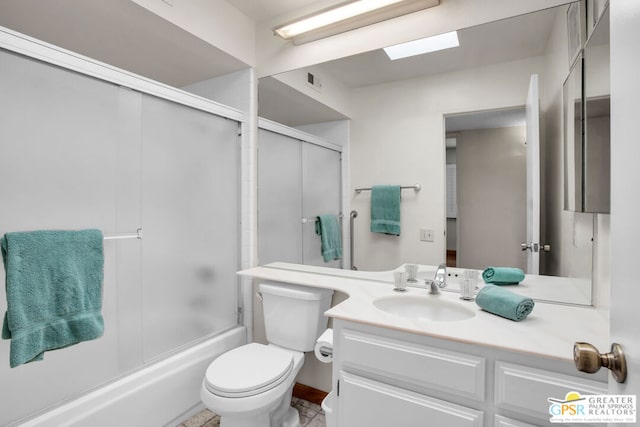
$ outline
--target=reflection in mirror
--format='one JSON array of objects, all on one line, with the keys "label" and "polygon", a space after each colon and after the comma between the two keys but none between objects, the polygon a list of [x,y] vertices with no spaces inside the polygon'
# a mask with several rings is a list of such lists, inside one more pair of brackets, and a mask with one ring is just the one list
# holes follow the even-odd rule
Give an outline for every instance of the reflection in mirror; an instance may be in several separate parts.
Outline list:
[{"label": "reflection in mirror", "polygon": [[[314,123],[348,117],[350,129],[349,154],[349,206],[344,207],[345,211],[356,210],[359,214],[354,223],[354,262],[360,272],[335,271],[337,275],[384,278],[384,273],[407,263],[435,266],[445,261],[449,235],[447,231],[445,141],[448,131],[443,123],[463,113],[520,109],[524,107],[531,75],[539,74],[541,129],[541,243],[550,244],[552,251],[540,255],[540,273],[545,276],[562,277],[557,283],[580,284],[572,297],[569,291],[562,296],[542,295],[538,299],[589,305],[591,301],[592,250],[599,251],[592,238],[608,239],[608,229],[598,230],[593,215],[563,211],[562,86],[569,72],[567,61],[567,5],[459,30],[460,47],[390,62],[381,49],[262,79],[259,86],[259,115],[289,125],[310,128]],[[421,192],[403,192],[401,206],[401,236],[388,236],[369,232],[370,194],[356,194],[354,188],[383,184],[409,185],[415,183],[423,185]],[[520,266],[526,257],[519,244],[525,240],[519,233],[512,260],[485,259],[472,267],[480,269],[492,265]],[[491,237],[480,242],[480,250],[489,255],[496,253],[505,232],[495,231]],[[511,161],[495,155],[492,163],[483,166],[486,172],[502,169]],[[312,88],[305,82],[309,71],[322,82],[321,88]],[[421,241],[422,230],[433,230],[433,241]],[[302,105],[306,102],[313,106],[313,113],[305,118]],[[518,129],[516,139],[521,151],[524,143],[523,131]],[[279,85],[286,86],[286,98],[280,97],[279,90],[267,90]],[[519,194],[503,198],[525,201],[524,189]],[[297,102],[291,102],[291,92],[297,92]],[[328,119],[316,118],[321,110]],[[465,196],[463,203],[474,200]],[[498,211],[488,208],[488,215]],[[289,265],[280,268],[297,268]]]},{"label": "reflection in mirror", "polygon": [[583,97],[583,60],[580,54],[570,71],[569,75],[563,86],[564,108],[563,112],[564,132],[564,156],[565,160],[564,173],[565,195],[564,210],[584,212],[583,195],[583,107],[582,101]]},{"label": "reflection in mirror", "polygon": [[584,212],[608,213],[610,209],[610,93],[609,70],[609,11],[608,6],[594,30],[585,47],[584,56],[584,88],[585,108],[584,179]]},{"label": "reflection in mirror", "polygon": [[[526,258],[522,256],[521,245],[526,239],[526,182],[527,154],[525,140],[525,108],[505,109],[448,116],[445,120],[446,134],[447,212],[447,266],[480,269],[493,265],[517,267],[526,272]],[[491,251],[487,250],[487,242],[491,242]]]}]

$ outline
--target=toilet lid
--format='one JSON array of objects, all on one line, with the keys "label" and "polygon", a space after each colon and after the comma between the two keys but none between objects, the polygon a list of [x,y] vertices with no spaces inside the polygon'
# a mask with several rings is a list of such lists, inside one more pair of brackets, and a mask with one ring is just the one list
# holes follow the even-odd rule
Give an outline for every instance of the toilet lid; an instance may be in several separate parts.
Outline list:
[{"label": "toilet lid", "polygon": [[284,381],[293,368],[293,354],[284,350],[276,347],[255,343],[251,343],[226,352],[211,363],[207,370],[205,379],[207,388],[214,394],[229,397],[242,397],[258,394],[274,387]]}]

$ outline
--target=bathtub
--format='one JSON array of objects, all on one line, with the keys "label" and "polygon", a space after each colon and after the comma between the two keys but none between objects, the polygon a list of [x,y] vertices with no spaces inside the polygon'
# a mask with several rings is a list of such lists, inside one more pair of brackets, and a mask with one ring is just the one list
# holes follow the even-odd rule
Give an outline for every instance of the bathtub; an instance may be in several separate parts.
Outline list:
[{"label": "bathtub", "polygon": [[106,385],[65,403],[28,420],[23,420],[10,425],[25,427],[75,426],[110,427],[114,426],[157,427],[166,425],[187,416],[190,410],[200,404],[200,387],[207,367],[212,360],[219,355],[246,342],[246,327],[239,326]]}]

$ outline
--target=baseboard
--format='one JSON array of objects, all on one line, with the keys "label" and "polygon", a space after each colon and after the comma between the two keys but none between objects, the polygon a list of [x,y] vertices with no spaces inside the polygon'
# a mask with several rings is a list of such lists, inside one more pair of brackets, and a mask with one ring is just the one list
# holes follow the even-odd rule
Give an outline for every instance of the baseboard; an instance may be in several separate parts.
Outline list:
[{"label": "baseboard", "polygon": [[326,392],[303,384],[295,383],[293,391],[293,396],[316,404],[320,405],[325,398],[329,394]]}]

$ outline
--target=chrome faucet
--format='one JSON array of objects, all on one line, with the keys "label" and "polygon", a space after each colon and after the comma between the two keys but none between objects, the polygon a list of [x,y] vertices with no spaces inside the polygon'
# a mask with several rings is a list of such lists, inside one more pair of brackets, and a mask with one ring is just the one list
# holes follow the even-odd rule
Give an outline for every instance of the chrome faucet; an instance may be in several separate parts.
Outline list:
[{"label": "chrome faucet", "polygon": [[434,279],[425,279],[425,283],[430,286],[429,294],[440,294],[440,288],[443,288],[447,286],[446,279],[447,275],[446,268],[446,264],[443,263],[439,265],[436,271]]}]

